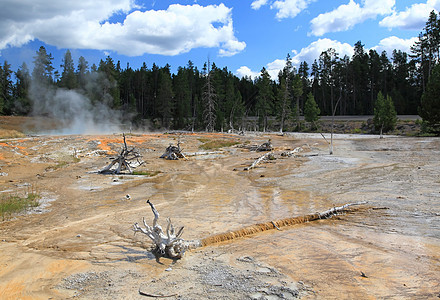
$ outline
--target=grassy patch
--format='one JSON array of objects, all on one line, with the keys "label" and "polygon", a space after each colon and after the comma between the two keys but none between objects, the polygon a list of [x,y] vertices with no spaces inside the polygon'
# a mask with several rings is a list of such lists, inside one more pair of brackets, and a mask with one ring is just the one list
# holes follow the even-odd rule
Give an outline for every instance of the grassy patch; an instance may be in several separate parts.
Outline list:
[{"label": "grassy patch", "polygon": [[16,195],[4,195],[0,197],[0,216],[3,221],[12,215],[20,212],[30,208],[39,206],[39,202],[40,196],[38,193],[28,193],[25,197],[21,197]]},{"label": "grassy patch", "polygon": [[143,175],[151,177],[158,175],[158,174],[162,172],[158,171],[148,171],[138,170],[136,171],[137,170],[133,171],[132,175]]},{"label": "grassy patch", "polygon": [[228,147],[239,144],[240,143],[236,141],[222,140],[213,140],[199,139],[203,144],[199,146],[200,149],[207,150],[217,149],[225,147]]},{"label": "grassy patch", "polygon": [[[73,156],[70,159],[70,157],[66,160],[58,161],[57,164],[46,168],[46,170],[52,170],[54,171],[62,168],[70,164],[71,163],[76,163],[80,162],[80,158]],[[68,161],[69,160],[71,161]]]},{"label": "grassy patch", "polygon": [[0,129],[0,139],[20,138],[22,138],[26,136],[26,135],[16,130],[2,129]]}]

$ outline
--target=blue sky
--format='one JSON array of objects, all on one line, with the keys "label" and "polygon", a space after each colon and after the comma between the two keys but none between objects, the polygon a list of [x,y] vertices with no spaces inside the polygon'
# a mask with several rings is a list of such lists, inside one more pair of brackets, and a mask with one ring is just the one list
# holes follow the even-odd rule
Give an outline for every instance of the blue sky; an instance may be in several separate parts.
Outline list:
[{"label": "blue sky", "polygon": [[14,71],[25,61],[30,69],[37,49],[43,45],[54,57],[53,66],[58,69],[66,49],[70,49],[76,66],[79,56],[84,56],[90,65],[109,55],[116,61],[120,60],[123,68],[129,61],[131,68],[139,68],[144,61],[150,69],[153,63],[161,66],[170,64],[174,73],[179,66],[185,66],[190,59],[200,70],[208,59],[219,67],[225,67],[238,76],[248,75],[255,78],[264,66],[274,78],[283,65],[288,52],[296,65],[305,60],[311,64],[321,52],[333,47],[340,56],[352,54],[354,43],[361,40],[366,50],[373,48],[380,52],[386,50],[390,56],[393,49],[399,49],[407,52],[424,26],[430,11],[440,11],[440,0],[411,1],[407,0],[231,0],[218,1],[190,0],[171,1],[163,0],[63,0],[0,0],[0,62],[8,61]]}]

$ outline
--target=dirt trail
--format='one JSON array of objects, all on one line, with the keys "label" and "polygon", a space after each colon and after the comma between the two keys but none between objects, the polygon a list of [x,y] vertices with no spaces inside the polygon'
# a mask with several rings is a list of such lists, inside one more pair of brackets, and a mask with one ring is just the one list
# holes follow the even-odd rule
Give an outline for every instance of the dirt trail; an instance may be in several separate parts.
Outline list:
[{"label": "dirt trail", "polygon": [[[237,146],[222,149],[221,153],[195,156],[186,161],[166,161],[158,158],[170,143],[177,143],[178,134],[145,134],[126,137],[129,144],[140,149],[146,163],[142,168],[149,171],[161,171],[157,176],[101,175],[94,173],[108,163],[108,155],[121,149],[122,136],[43,136],[5,141],[0,146],[0,167],[5,176],[0,176],[0,186],[3,193],[21,193],[35,188],[48,204],[39,211],[0,223],[0,299],[63,299],[67,298],[92,299],[143,299],[138,289],[152,294],[163,293],[181,299],[312,298],[323,299],[384,298],[409,299],[438,297],[440,293],[440,220],[440,140],[433,138],[424,139],[389,137],[383,140],[366,136],[336,136],[334,156],[327,155],[327,146],[321,137],[310,135],[263,135],[189,134],[180,136],[185,152],[199,152],[200,139],[226,139],[239,142]],[[152,214],[145,202],[148,198],[153,202],[161,214],[162,221],[171,216],[175,225],[185,226],[184,239],[194,239],[232,230],[256,223],[312,213],[350,202],[368,201],[368,207],[353,214],[272,231],[233,241],[191,251],[181,260],[156,259],[148,250],[150,243],[144,236],[132,234],[131,225],[145,217],[151,222]],[[262,154],[248,151],[247,146],[264,142],[271,138],[277,153],[300,146],[319,156],[277,159],[250,171],[242,170]],[[80,157],[79,162],[73,159],[74,152]],[[124,198],[129,193],[131,200]]]}]

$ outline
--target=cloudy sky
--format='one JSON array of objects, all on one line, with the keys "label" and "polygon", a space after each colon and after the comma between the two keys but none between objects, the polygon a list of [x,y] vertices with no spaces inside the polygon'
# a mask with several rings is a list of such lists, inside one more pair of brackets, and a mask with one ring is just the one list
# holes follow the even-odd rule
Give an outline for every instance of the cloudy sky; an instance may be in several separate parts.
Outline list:
[{"label": "cloudy sky", "polygon": [[153,63],[161,66],[170,64],[174,73],[179,66],[185,66],[190,59],[200,70],[208,58],[219,67],[225,67],[238,76],[248,75],[255,77],[264,66],[275,76],[283,66],[288,52],[291,56],[295,65],[304,60],[310,63],[328,48],[334,48],[340,56],[352,54],[354,43],[361,40],[366,49],[374,48],[379,52],[386,50],[390,55],[393,49],[399,49],[407,52],[424,26],[431,10],[440,11],[440,0],[243,0],[180,0],[176,1],[156,0],[0,0],[0,64],[7,60],[15,71],[25,61],[30,69],[36,52],[42,44],[54,57],[53,66],[58,69],[66,49],[70,49],[76,66],[79,57],[84,56],[90,65],[109,55],[116,61],[120,60],[123,68],[129,63],[132,68],[139,68],[144,61],[150,69]]}]

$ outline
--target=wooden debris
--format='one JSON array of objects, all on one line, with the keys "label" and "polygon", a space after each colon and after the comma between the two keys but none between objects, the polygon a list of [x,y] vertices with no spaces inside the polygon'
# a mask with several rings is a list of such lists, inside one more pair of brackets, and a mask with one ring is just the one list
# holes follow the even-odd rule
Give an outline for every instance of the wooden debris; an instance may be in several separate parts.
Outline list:
[{"label": "wooden debris", "polygon": [[303,148],[302,147],[298,147],[293,150],[291,151],[282,152],[281,155],[281,156],[285,157],[289,157],[293,156],[296,157],[298,153],[303,151]]},{"label": "wooden debris", "polygon": [[180,146],[180,141],[178,141],[177,146],[175,146],[171,144],[166,148],[166,150],[163,155],[159,157],[162,158],[170,160],[178,160],[179,158],[186,159],[185,155],[182,152],[182,150]]},{"label": "wooden debris", "polygon": [[128,171],[129,175],[133,173],[133,168],[135,167],[134,163],[138,166],[142,165],[144,162],[140,160],[143,156],[134,148],[128,149],[126,142],[125,134],[123,134],[123,140],[124,144],[119,155],[115,158],[111,158],[111,162],[104,168],[97,173],[104,174],[120,174],[124,171]]},{"label": "wooden debris", "polygon": [[149,199],[147,202],[150,206],[154,215],[153,223],[152,227],[147,224],[144,217],[143,222],[145,228],[140,227],[136,222],[133,227],[135,233],[140,232],[148,236],[152,240],[155,245],[155,252],[163,256],[170,257],[168,258],[178,259],[182,257],[187,249],[194,248],[199,246],[199,241],[186,241],[180,238],[182,237],[184,227],[181,227],[176,234],[174,227],[171,222],[169,218],[167,219],[168,225],[167,223],[166,233],[163,232],[162,227],[158,224],[159,214],[152,202],[151,203]]},{"label": "wooden debris", "polygon": [[258,152],[268,151],[272,151],[273,149],[273,147],[271,143],[271,141],[269,138],[268,142],[266,142],[260,145],[256,150]]},{"label": "wooden debris", "polygon": [[281,227],[290,226],[297,224],[301,224],[313,221],[330,218],[335,215],[340,214],[346,211],[348,207],[358,205],[362,205],[368,202],[358,202],[356,203],[351,203],[338,207],[334,207],[330,209],[320,213],[319,212],[312,214],[301,216],[288,218],[251,225],[237,230],[213,235],[205,238],[200,241],[201,245],[205,246],[225,241],[227,241],[247,236],[261,232],[276,229],[281,230]]},{"label": "wooden debris", "polygon": [[177,294],[172,294],[168,295],[156,294],[148,293],[144,292],[139,289],[139,293],[140,295],[154,298],[162,298],[175,297],[179,295]]},{"label": "wooden debris", "polygon": [[245,167],[244,170],[246,171],[250,170],[254,168],[260,163],[265,160],[274,159],[275,159],[273,153],[271,152],[267,152],[269,153],[266,153],[253,162],[250,167]]},{"label": "wooden debris", "polygon": [[176,235],[170,218],[167,219],[168,223],[166,233],[163,232],[162,227],[158,224],[159,214],[152,203],[148,199],[147,203],[150,205],[154,215],[153,226],[151,227],[146,224],[145,218],[143,218],[144,228],[140,227],[137,222],[134,225],[134,232],[140,232],[148,236],[153,242],[155,246],[155,252],[159,254],[170,258],[177,259],[181,258],[184,254],[186,250],[193,249],[225,241],[231,240],[265,231],[274,229],[281,230],[281,227],[291,226],[296,224],[300,224],[312,221],[330,218],[335,215],[340,214],[346,211],[348,207],[358,205],[366,204],[367,202],[350,203],[339,207],[335,207],[320,213],[319,212],[312,214],[288,218],[251,225],[237,230],[213,235],[200,240],[194,240],[186,241],[181,238],[183,231],[183,226],[178,231]]}]

